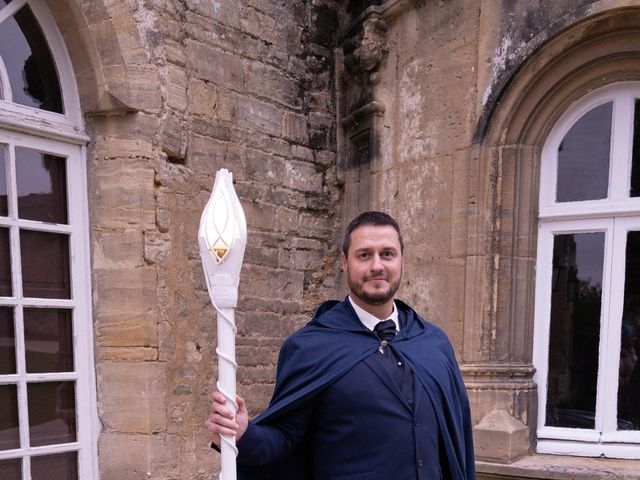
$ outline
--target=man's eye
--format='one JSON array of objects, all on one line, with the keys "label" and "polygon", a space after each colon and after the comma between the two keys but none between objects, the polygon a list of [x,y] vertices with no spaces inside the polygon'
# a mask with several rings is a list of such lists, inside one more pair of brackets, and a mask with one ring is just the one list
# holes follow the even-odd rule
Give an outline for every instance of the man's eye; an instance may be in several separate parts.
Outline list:
[{"label": "man's eye", "polygon": [[369,254],[367,253],[360,253],[358,257],[363,259],[368,258]]}]

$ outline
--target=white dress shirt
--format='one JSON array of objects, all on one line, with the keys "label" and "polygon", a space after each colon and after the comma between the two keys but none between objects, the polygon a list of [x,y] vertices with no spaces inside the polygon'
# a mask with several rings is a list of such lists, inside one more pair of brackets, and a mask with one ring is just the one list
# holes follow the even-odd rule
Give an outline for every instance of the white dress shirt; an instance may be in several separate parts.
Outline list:
[{"label": "white dress shirt", "polygon": [[387,319],[391,320],[395,323],[396,329],[396,334],[399,330],[399,325],[398,312],[394,302],[392,313],[385,319],[380,319],[371,314],[360,307],[352,300],[351,296],[348,296],[349,300],[357,315],[359,319],[364,326],[371,331],[373,331],[376,325],[380,322]]}]

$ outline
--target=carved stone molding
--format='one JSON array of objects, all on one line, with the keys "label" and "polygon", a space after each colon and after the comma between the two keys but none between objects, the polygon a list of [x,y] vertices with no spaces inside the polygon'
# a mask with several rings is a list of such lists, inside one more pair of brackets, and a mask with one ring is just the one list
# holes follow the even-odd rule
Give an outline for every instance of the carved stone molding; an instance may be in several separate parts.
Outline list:
[{"label": "carved stone molding", "polygon": [[461,372],[465,380],[465,384],[469,389],[482,390],[532,390],[536,388],[536,383],[532,380],[536,370],[532,365],[518,364],[483,364],[476,363],[472,364],[464,364],[460,366]]}]

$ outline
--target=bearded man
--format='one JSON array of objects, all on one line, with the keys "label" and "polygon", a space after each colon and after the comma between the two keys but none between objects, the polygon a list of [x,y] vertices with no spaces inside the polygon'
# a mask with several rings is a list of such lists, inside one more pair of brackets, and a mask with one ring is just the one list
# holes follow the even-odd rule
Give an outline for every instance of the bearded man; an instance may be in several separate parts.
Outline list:
[{"label": "bearded man", "polygon": [[213,392],[211,411],[205,423],[215,448],[220,445],[220,435],[235,435],[238,448],[238,471],[240,479],[315,480],[474,480],[475,471],[469,403],[451,345],[443,331],[420,317],[412,308],[394,297],[402,280],[404,244],[398,223],[383,212],[364,212],[349,224],[342,243],[342,268],[346,275],[350,294],[343,302],[331,301],[321,304],[310,322],[286,340],[281,350],[278,363],[275,392],[268,408],[254,420],[249,420],[244,400],[239,396],[236,418],[225,406],[225,397],[219,392]]}]

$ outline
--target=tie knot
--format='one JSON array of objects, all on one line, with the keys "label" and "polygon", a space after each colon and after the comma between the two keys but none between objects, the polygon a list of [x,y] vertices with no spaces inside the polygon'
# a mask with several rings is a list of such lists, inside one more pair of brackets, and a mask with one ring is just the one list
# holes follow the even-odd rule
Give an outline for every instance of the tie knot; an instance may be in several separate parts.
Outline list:
[{"label": "tie knot", "polygon": [[374,331],[380,340],[385,341],[391,341],[395,337],[396,333],[396,326],[393,320],[386,320],[382,321],[375,325]]}]

